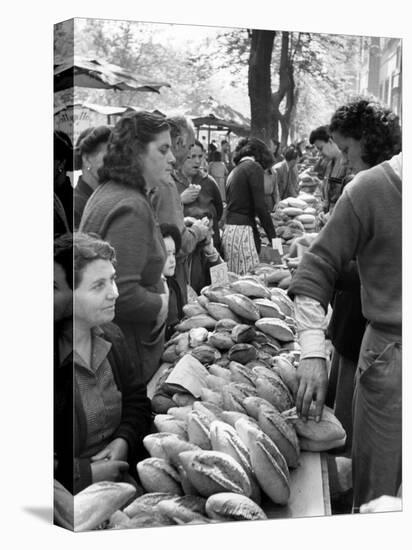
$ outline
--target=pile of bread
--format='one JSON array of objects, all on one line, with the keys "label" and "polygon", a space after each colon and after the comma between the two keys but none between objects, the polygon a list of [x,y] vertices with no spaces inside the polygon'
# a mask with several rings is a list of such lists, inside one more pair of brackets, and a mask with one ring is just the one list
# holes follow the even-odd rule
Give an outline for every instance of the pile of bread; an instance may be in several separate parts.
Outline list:
[{"label": "pile of bread", "polygon": [[[227,285],[206,287],[196,301],[185,306],[185,317],[177,327],[174,335],[167,344],[163,358],[163,372],[152,400],[157,432],[146,436],[143,442],[150,456],[136,465],[139,478],[145,493],[137,496],[133,487],[127,484],[97,483],[75,496],[75,530],[131,528],[135,527],[266,519],[265,500],[280,506],[287,506],[290,495],[291,470],[298,468],[301,451],[319,451],[344,444],[346,435],[332,411],[325,408],[320,423],[310,419],[304,423],[296,416],[295,399],[298,385],[297,370],[300,355],[293,314],[293,304],[284,291],[276,287],[269,289],[256,276],[234,277]],[[203,374],[204,384],[196,396],[183,387],[167,381],[177,364],[189,356]]]},{"label": "pile of bread", "polygon": [[275,228],[277,237],[281,238],[283,245],[289,246],[292,240],[297,237],[303,236],[304,233],[318,231],[317,218],[320,206],[317,197],[309,193],[301,193],[296,197],[289,197],[279,202],[275,210],[272,214],[272,218]]}]

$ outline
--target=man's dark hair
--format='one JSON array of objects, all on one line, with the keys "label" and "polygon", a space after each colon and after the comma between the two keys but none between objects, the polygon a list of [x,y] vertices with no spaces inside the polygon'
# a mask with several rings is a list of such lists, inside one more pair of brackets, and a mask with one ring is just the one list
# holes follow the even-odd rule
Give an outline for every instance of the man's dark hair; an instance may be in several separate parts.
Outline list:
[{"label": "man's dark hair", "polygon": [[204,153],[205,151],[204,145],[199,141],[199,140],[195,139],[194,146],[197,146],[201,148]]},{"label": "man's dark hair", "polygon": [[214,162],[218,162],[222,161],[222,156],[221,152],[216,150],[211,152],[211,161]]},{"label": "man's dark hair", "polygon": [[314,144],[317,140],[328,142],[331,136],[330,135],[330,131],[328,126],[327,125],[323,125],[313,130],[310,135],[309,140],[310,144]]},{"label": "man's dark hair", "polygon": [[284,156],[285,160],[289,162],[289,161],[294,160],[298,158],[299,154],[296,148],[292,146],[289,147],[285,149]]}]

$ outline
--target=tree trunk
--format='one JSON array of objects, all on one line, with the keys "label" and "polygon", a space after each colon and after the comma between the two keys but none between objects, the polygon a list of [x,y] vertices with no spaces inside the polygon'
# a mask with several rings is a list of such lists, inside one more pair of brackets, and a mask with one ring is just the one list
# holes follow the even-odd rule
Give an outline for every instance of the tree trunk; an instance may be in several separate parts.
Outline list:
[{"label": "tree trunk", "polygon": [[[290,56],[289,45],[290,47],[290,37],[289,32],[282,32],[282,36],[281,57],[279,71],[279,86],[277,91],[272,94],[272,133],[277,128],[280,122],[282,132],[281,135],[281,147],[286,146],[288,139],[291,115],[295,101],[294,89],[295,90],[293,61]],[[286,102],[284,114],[280,110],[280,105],[286,97]]]},{"label": "tree trunk", "polygon": [[271,136],[271,113],[272,109],[271,96],[271,62],[273,46],[276,31],[256,30],[252,30],[251,37],[251,46],[249,60],[248,83],[248,87],[251,109],[251,136],[262,139],[265,143],[269,144]]},{"label": "tree trunk", "polygon": [[284,117],[282,117],[280,122],[281,126],[282,133],[281,136],[281,147],[283,148],[287,146],[289,135],[290,125],[290,121],[289,121]]},{"label": "tree trunk", "polygon": [[297,107],[299,100],[300,91],[298,87],[295,87],[294,98],[293,107],[291,111],[290,124],[291,124],[290,131],[290,135],[293,142],[297,140],[298,138],[297,119],[296,121],[297,111]]}]

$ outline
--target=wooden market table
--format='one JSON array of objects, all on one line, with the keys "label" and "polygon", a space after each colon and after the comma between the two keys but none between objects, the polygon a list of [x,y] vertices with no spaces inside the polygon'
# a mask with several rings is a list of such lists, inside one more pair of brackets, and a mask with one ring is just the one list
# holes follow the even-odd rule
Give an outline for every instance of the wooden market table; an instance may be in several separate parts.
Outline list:
[{"label": "wooden market table", "polygon": [[291,491],[289,501],[287,506],[278,506],[267,500],[262,500],[261,506],[270,519],[276,519],[324,516],[331,516],[331,510],[328,471],[327,466],[326,457],[323,453],[307,452],[302,452],[300,458],[300,463],[298,468],[290,471],[291,477],[291,481],[290,485]]}]

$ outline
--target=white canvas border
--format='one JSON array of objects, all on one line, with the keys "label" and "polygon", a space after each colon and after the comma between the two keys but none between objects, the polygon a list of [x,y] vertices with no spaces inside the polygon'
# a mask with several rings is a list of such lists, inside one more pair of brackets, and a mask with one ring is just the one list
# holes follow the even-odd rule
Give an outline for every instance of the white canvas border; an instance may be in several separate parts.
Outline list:
[{"label": "white canvas border", "polygon": [[[2,199],[3,289],[6,305],[3,315],[4,349],[2,364],[2,495],[3,523],[2,536],[7,548],[38,544],[48,548],[53,546],[88,548],[96,544],[101,548],[130,545],[170,549],[194,546],[198,549],[227,546],[237,548],[291,546],[295,548],[342,548],[359,537],[358,546],[365,543],[376,548],[403,546],[401,542],[408,520],[410,504],[409,469],[406,463],[404,481],[405,511],[401,514],[275,521],[178,528],[144,529],[127,532],[104,532],[73,535],[51,525],[52,486],[52,380],[51,376],[52,312],[51,268],[52,228],[51,184],[52,180],[52,24],[75,16],[260,28],[268,28],[404,37],[403,98],[404,127],[410,126],[409,109],[410,44],[409,13],[406,2],[351,1],[340,3],[311,0],[284,4],[259,0],[246,4],[234,0],[193,2],[182,0],[174,3],[158,0],[150,6],[118,0],[114,3],[74,1],[63,6],[50,2],[35,3],[15,2],[2,9],[2,105],[4,125],[2,135],[2,183],[7,195]],[[404,207],[404,271],[406,342],[410,341],[407,307],[410,298],[407,281],[410,270],[408,206],[410,202],[410,192],[405,184]],[[410,346],[406,345],[404,368],[404,395],[409,384],[408,367]],[[410,173],[405,155],[404,181],[408,182]],[[405,133],[404,151],[408,151],[410,131]],[[405,458],[410,444],[406,428],[405,439]],[[406,403],[404,416],[406,427],[410,404]]]}]

